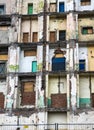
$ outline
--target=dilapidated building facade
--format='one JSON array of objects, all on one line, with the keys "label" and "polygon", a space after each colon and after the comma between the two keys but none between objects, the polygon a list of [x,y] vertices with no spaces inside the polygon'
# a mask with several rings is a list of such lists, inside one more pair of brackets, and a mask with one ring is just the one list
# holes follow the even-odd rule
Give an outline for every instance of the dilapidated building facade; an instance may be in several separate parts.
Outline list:
[{"label": "dilapidated building facade", "polygon": [[[59,123],[59,124],[66,123],[94,123],[94,0],[29,0],[0,0],[0,115],[1,119],[0,121],[0,125],[11,124],[19,125],[20,124],[52,124]],[[64,129],[68,129],[65,124]],[[29,129],[28,127],[24,127],[24,129]]]}]

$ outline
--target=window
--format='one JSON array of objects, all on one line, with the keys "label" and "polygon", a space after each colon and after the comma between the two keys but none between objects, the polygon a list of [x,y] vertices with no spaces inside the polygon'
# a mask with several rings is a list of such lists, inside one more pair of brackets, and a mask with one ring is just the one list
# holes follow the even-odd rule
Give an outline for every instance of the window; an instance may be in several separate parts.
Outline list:
[{"label": "window", "polygon": [[91,4],[91,0],[81,0],[81,6],[91,5],[89,4]]},{"label": "window", "polygon": [[93,34],[93,27],[83,27],[82,30],[82,34]]},{"label": "window", "polygon": [[28,4],[28,14],[32,14],[33,12],[33,4]]},{"label": "window", "polygon": [[24,50],[24,57],[29,56],[36,56],[36,50]]},{"label": "window", "polygon": [[64,41],[62,40],[66,40],[66,31],[64,30],[60,31],[59,32],[59,40]]},{"label": "window", "polygon": [[65,6],[64,2],[60,2],[59,5],[59,12],[64,12],[65,10]]},{"label": "window", "polygon": [[0,74],[5,74],[6,70],[6,66],[5,61],[4,63],[0,63]]},{"label": "window", "polygon": [[38,42],[38,33],[37,32],[33,32],[33,37],[32,42]]},{"label": "window", "polygon": [[49,37],[50,41],[51,42],[55,42],[56,40],[56,32],[50,32],[50,39]]},{"label": "window", "polygon": [[50,12],[56,12],[56,3],[50,3]]},{"label": "window", "polygon": [[23,33],[23,42],[27,43],[28,42],[29,34],[30,33]]},{"label": "window", "polygon": [[0,14],[4,14],[5,13],[5,9],[4,5],[0,5]]},{"label": "window", "polygon": [[84,60],[79,60],[79,70],[81,71],[85,71],[85,60],[83,59]]},{"label": "window", "polygon": [[35,95],[34,86],[34,82],[29,81],[31,82],[27,81],[25,82],[23,82],[22,85],[22,95],[21,104],[24,105],[34,105],[35,103]]}]

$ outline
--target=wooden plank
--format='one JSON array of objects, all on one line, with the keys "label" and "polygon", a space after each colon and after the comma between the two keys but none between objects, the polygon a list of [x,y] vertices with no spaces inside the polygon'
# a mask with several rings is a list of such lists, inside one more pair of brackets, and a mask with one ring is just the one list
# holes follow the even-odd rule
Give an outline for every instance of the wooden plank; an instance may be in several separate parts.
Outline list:
[{"label": "wooden plank", "polygon": [[8,60],[8,55],[4,54],[2,55],[0,55],[0,60]]},{"label": "wooden plank", "polygon": [[24,92],[33,92],[34,91],[33,82],[25,82],[24,85]]},{"label": "wooden plank", "polygon": [[36,56],[36,51],[29,51],[25,50],[24,53],[24,57],[29,56]]},{"label": "wooden plank", "polygon": [[38,33],[37,32],[33,32],[33,37],[32,42],[38,42]]}]

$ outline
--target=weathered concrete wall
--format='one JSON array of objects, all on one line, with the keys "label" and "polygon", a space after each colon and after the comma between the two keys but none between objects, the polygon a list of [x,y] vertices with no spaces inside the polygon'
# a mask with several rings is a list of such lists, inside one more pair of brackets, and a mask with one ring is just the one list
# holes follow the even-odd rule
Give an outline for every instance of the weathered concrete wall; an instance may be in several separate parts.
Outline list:
[{"label": "weathered concrete wall", "polygon": [[93,7],[94,3],[94,0],[91,0],[91,5],[81,6],[80,1],[75,1],[77,2],[76,5],[78,5],[78,10],[83,11],[94,10],[94,5]]},{"label": "weathered concrete wall", "polygon": [[82,18],[84,19],[79,19],[78,22],[78,28],[79,40],[82,41],[90,41],[94,40],[94,33],[90,34],[82,34],[82,27],[93,27],[94,29],[94,25],[93,22],[94,24],[94,19],[90,18]]},{"label": "weathered concrete wall", "polygon": [[[70,13],[67,15],[67,40],[72,39],[77,39],[78,37],[78,16],[76,14]],[[69,21],[70,21],[70,22],[69,23]]]},{"label": "weathered concrete wall", "polygon": [[90,106],[90,94],[89,81],[89,77],[81,77],[80,75],[79,80],[79,95],[80,101],[79,101],[80,103],[80,107],[85,107],[83,106],[88,107]]},{"label": "weathered concrete wall", "polygon": [[[60,94],[66,94],[67,92],[67,86],[66,81],[66,77],[60,77],[60,88],[59,85],[59,81],[58,76],[53,76],[55,77],[49,77],[48,80],[48,91],[47,89],[48,95],[47,93],[48,97],[47,96],[48,100],[48,104],[50,107],[51,103],[51,94],[59,94],[59,90],[60,92]],[[65,98],[64,101],[66,100]],[[63,101],[62,100],[62,102],[63,102]],[[55,105],[56,105],[56,104],[55,103]]]},{"label": "weathered concrete wall", "polygon": [[23,1],[22,4],[22,14],[28,14],[28,4],[33,4],[33,14],[39,13],[39,12],[43,11],[43,5],[44,1],[42,0],[34,0],[36,1],[32,0],[26,0],[28,1]]},{"label": "weathered concrete wall", "polygon": [[87,72],[88,70],[88,52],[87,47],[80,47],[79,50],[79,60],[83,60],[83,58],[86,62],[85,68]]},{"label": "weathered concrete wall", "polygon": [[59,31],[62,30],[66,30],[67,26],[66,28],[66,19],[61,20],[63,19],[50,19],[49,24],[49,31],[56,31],[57,34],[55,35],[57,35],[56,38],[58,41],[59,39]]},{"label": "weathered concrete wall", "polygon": [[2,44],[3,43],[7,43],[8,44],[9,43],[8,32],[9,31],[1,31],[0,29],[0,43]]},{"label": "weathered concrete wall", "polygon": [[32,61],[36,61],[36,56],[25,56],[24,58],[24,51],[21,51],[20,56],[19,70],[19,72],[32,72]]},{"label": "weathered concrete wall", "polygon": [[[16,1],[14,0],[0,0],[0,5],[5,5],[5,14],[9,14],[17,12],[16,11]],[[11,4],[10,5],[10,3],[11,3]]]},{"label": "weathered concrete wall", "polygon": [[[94,123],[94,111],[93,110],[89,111],[90,110],[83,112],[78,112],[78,115],[75,115],[71,114],[69,118],[71,124],[72,123],[82,123],[86,124],[90,123]],[[81,126],[79,124],[79,129],[81,129]],[[88,129],[91,129],[89,127],[91,126],[88,126]],[[75,126],[74,125],[74,127],[75,127]]]},{"label": "weathered concrete wall", "polygon": [[[54,77],[49,77],[49,85],[48,92],[49,98],[53,92],[54,94],[57,93],[58,93],[58,85],[59,79],[58,81],[58,76]],[[66,87],[67,89],[66,84],[66,78],[65,77],[61,77],[60,80],[61,84],[60,82],[60,93],[66,93],[67,92]],[[53,86],[53,84],[54,84],[54,85]]]},{"label": "weathered concrete wall", "polygon": [[67,123],[67,114],[61,113],[49,113],[48,116],[48,124],[61,123]]},{"label": "weathered concrete wall", "polygon": [[23,33],[29,33],[28,42],[32,42],[32,33],[34,32],[38,32],[38,21],[36,20],[30,20],[32,21],[28,20],[24,20],[26,21],[22,21],[22,26],[21,39],[23,42]]}]

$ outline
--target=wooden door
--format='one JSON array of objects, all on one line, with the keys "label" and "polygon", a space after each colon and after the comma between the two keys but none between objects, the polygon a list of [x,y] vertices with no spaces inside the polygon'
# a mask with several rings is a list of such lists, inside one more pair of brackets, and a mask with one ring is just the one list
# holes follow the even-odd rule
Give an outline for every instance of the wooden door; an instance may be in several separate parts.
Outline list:
[{"label": "wooden door", "polygon": [[29,34],[30,33],[23,33],[23,42],[27,43],[28,42]]},{"label": "wooden door", "polygon": [[55,42],[56,40],[56,33],[54,32],[50,32],[50,39],[49,37],[50,42]]},{"label": "wooden door", "polygon": [[33,32],[33,37],[32,42],[38,42],[38,33],[37,32]]}]

